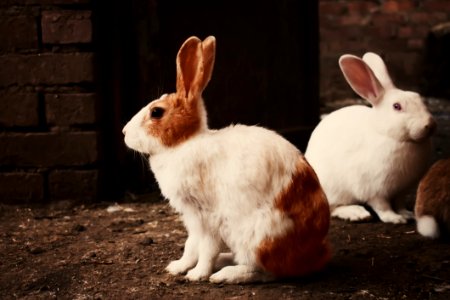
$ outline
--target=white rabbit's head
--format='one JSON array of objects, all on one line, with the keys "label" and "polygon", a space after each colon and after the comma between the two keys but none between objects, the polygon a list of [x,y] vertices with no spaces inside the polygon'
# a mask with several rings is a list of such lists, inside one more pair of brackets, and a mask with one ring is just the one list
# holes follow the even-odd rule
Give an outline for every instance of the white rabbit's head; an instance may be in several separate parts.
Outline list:
[{"label": "white rabbit's head", "polygon": [[339,59],[339,64],[344,75],[348,83],[357,94],[371,103],[373,107],[373,112],[371,121],[374,127],[379,133],[384,134],[401,141],[406,141],[421,142],[429,138],[434,132],[436,125],[434,120],[424,104],[421,96],[414,92],[401,90],[395,87],[389,75],[386,67],[381,57],[373,53],[367,53],[361,58],[351,55],[344,55]]}]

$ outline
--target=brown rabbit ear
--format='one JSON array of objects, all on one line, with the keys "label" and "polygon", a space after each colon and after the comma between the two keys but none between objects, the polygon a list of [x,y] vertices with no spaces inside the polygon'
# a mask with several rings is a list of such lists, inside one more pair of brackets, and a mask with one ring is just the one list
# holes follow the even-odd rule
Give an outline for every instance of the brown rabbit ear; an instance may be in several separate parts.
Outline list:
[{"label": "brown rabbit ear", "polygon": [[188,99],[195,99],[199,97],[208,83],[213,69],[215,53],[215,37],[207,37],[203,43],[202,41],[196,37],[190,37],[184,42],[179,51],[177,57],[177,93]]},{"label": "brown rabbit ear", "polygon": [[212,75],[215,59],[216,44],[216,40],[214,36],[208,36],[202,43],[203,60],[204,70],[202,81],[200,85],[203,87],[202,92],[207,85]]}]

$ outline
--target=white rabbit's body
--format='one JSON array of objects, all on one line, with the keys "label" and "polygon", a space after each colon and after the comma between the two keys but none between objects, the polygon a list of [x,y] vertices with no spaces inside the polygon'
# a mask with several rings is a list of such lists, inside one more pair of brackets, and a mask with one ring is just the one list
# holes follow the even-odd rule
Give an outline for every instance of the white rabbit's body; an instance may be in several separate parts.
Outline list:
[{"label": "white rabbit's body", "polygon": [[[345,205],[360,203],[366,203],[372,206],[384,205],[382,201],[388,201],[418,181],[428,165],[428,159],[432,149],[430,141],[422,143],[416,143],[409,141],[399,141],[389,136],[376,132],[370,119],[373,117],[372,108],[357,105],[343,108],[325,117],[315,130],[309,142],[306,157],[317,173],[332,209]],[[403,222],[402,218],[391,216],[395,219],[386,220]]]},{"label": "white rabbit's body", "polygon": [[[150,166],[159,184],[162,193],[181,215],[188,233],[183,256],[168,265],[167,270],[173,275],[187,273],[186,278],[192,281],[208,279],[216,283],[224,282],[231,283],[265,281],[279,277],[304,275],[322,269],[331,256],[326,235],[328,231],[330,214],[327,200],[316,175],[299,150],[275,132],[256,126],[235,125],[218,130],[208,130],[205,110],[201,94],[209,81],[214,63],[215,38],[209,37],[203,41],[191,36],[182,46],[177,55],[177,92],[163,95],[140,110],[124,127],[125,142],[128,147],[149,155]],[[224,245],[231,249],[231,254],[219,253]]]},{"label": "white rabbit's body", "polygon": [[370,53],[364,56],[363,60],[350,55],[343,56],[340,61],[341,68],[347,80],[355,91],[370,102],[373,107],[358,105],[342,108],[325,117],[314,130],[308,144],[305,156],[316,172],[326,194],[334,216],[353,221],[368,219],[372,216],[364,207],[356,204],[366,204],[372,207],[383,222],[398,223],[405,223],[412,213],[405,210],[399,202],[400,215],[394,212],[391,205],[395,197],[418,181],[426,170],[432,150],[430,137],[435,127],[434,121],[417,93],[405,91],[395,88],[391,81],[383,62],[377,55]]}]

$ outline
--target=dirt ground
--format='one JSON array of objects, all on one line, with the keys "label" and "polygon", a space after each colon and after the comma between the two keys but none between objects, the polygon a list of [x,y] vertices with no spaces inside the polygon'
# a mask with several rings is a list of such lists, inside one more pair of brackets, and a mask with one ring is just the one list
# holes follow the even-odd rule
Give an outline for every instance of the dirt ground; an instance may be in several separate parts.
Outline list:
[{"label": "dirt ground", "polygon": [[403,225],[384,224],[377,221],[356,224],[333,219],[330,230],[330,237],[334,252],[333,260],[322,272],[306,278],[296,278],[265,284],[231,285],[215,285],[208,282],[196,283],[186,282],[182,276],[170,276],[163,269],[172,260],[180,257],[186,236],[183,225],[167,203],[155,195],[143,201],[113,206],[109,203],[90,205],[72,205],[67,202],[55,203],[46,207],[0,206],[0,299],[180,299],[184,298],[197,299],[450,299],[450,243],[446,241],[432,241],[424,239],[416,233],[414,223]]}]

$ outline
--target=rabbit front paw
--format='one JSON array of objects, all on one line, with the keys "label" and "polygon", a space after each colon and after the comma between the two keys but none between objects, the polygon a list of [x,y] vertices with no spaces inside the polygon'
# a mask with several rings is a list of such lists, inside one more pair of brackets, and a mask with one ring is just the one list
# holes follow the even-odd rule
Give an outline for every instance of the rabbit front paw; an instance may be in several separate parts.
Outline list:
[{"label": "rabbit front paw", "polygon": [[372,217],[369,211],[366,210],[363,206],[357,205],[349,205],[347,206],[342,206],[336,207],[333,211],[331,215],[333,217],[337,217],[346,220],[354,222],[359,221],[363,221],[370,220]]},{"label": "rabbit front paw", "polygon": [[263,282],[267,282],[272,281],[276,278],[269,274],[255,269],[254,267],[245,265],[235,265],[233,266],[228,266],[213,274],[209,279],[210,282],[218,284],[222,283],[233,284],[242,283]]},{"label": "rabbit front paw", "polygon": [[183,274],[187,272],[190,268],[192,268],[195,263],[190,262],[185,259],[180,259],[178,260],[172,261],[166,268],[166,269],[170,274],[174,275]]},{"label": "rabbit front paw", "polygon": [[414,220],[415,218],[414,212],[406,209],[402,209],[398,211],[400,215],[401,215],[408,220]]},{"label": "rabbit front paw", "polygon": [[386,223],[401,224],[406,224],[408,219],[405,217],[399,214],[398,214],[391,210],[387,210],[389,211],[377,211],[378,216],[382,222]]},{"label": "rabbit front paw", "polygon": [[208,279],[211,274],[212,273],[208,270],[205,270],[201,268],[197,267],[195,267],[195,268],[191,270],[186,274],[185,278],[189,280],[190,281],[202,281]]}]

